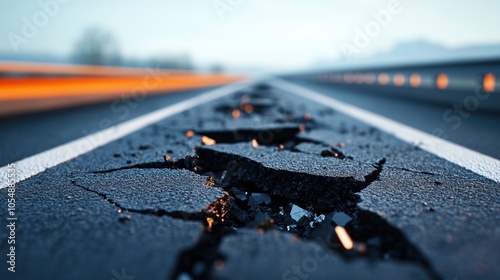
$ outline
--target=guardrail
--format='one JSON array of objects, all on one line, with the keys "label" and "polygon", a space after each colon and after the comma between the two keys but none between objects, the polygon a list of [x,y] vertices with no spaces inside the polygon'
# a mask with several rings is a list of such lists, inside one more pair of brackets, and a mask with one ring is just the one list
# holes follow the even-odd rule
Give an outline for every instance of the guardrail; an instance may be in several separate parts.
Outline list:
[{"label": "guardrail", "polygon": [[480,109],[500,111],[500,59],[496,60],[444,63],[412,65],[404,66],[372,67],[353,69],[341,69],[308,73],[299,75],[287,76],[292,78],[331,84],[338,88],[368,91],[377,94],[417,99],[449,104],[460,102],[469,107],[475,107],[477,102],[481,102]]}]

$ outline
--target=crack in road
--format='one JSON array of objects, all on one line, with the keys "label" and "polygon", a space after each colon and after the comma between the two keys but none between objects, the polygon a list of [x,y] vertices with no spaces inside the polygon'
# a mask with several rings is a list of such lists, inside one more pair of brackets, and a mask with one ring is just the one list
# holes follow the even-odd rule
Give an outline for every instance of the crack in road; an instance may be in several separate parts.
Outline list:
[{"label": "crack in road", "polygon": [[[211,277],[213,268],[219,262],[224,262],[225,256],[219,253],[219,245],[224,236],[237,233],[236,228],[247,227],[256,229],[262,232],[276,229],[295,234],[301,238],[314,240],[319,238],[329,251],[336,252],[346,258],[392,259],[409,261],[419,264],[434,280],[439,278],[429,262],[399,229],[392,226],[378,214],[357,208],[360,201],[358,193],[379,178],[383,168],[393,168],[430,175],[435,175],[429,172],[419,171],[387,165],[388,157],[383,157],[373,163],[360,162],[341,148],[345,145],[340,141],[339,149],[323,141],[305,137],[297,137],[300,131],[311,131],[322,127],[308,116],[300,119],[284,107],[278,109],[282,114],[275,123],[265,125],[245,122],[241,129],[241,122],[233,124],[222,122],[212,127],[209,123],[198,122],[203,128],[193,129],[195,133],[215,139],[215,145],[194,147],[196,155],[173,160],[165,155],[165,161],[145,163],[94,172],[94,174],[103,174],[132,169],[184,169],[208,177],[206,185],[224,190],[229,194],[211,203],[200,213],[177,211],[127,209],[109,199],[106,194],[75,184],[79,187],[97,194],[120,209],[143,214],[164,215],[181,219],[203,221],[203,231],[197,243],[179,254],[176,269],[169,277],[176,279],[187,276],[193,279],[205,279]],[[276,99],[260,93],[247,92],[235,96],[240,100],[220,106],[214,110],[231,114],[237,119],[242,114],[267,114],[276,106]],[[339,213],[349,216],[351,221],[343,225],[357,246],[351,250],[342,247],[338,238],[334,233],[335,215]],[[376,130],[370,130],[369,135],[376,134]],[[263,91],[269,93],[269,87]],[[252,145],[252,139],[258,143]]]},{"label": "crack in road", "polygon": [[[160,217],[163,216],[168,216],[172,218],[182,219],[186,220],[195,221],[203,221],[211,215],[205,211],[195,212],[173,211],[168,211],[161,209],[156,210],[150,209],[135,209],[122,206],[122,205],[114,200],[104,193],[102,193],[84,186],[77,184],[76,181],[72,181],[73,185],[80,188],[84,190],[95,194],[102,198],[106,202],[116,207],[121,210],[120,213],[128,213],[128,212],[141,214],[146,215],[152,215]],[[130,218],[127,216],[120,216],[120,221],[125,221]]]},{"label": "crack in road", "polygon": [[[207,255],[216,256],[203,266],[222,260],[224,256],[216,254],[217,247],[224,235],[234,233],[233,227],[252,227],[263,231],[275,229],[294,233],[305,239],[314,239],[319,237],[323,244],[328,244],[328,249],[338,252],[343,256],[347,258],[365,257],[384,260],[388,258],[411,261],[420,264],[428,273],[431,278],[440,279],[432,267],[415,246],[409,242],[401,231],[393,227],[377,214],[357,208],[359,197],[356,193],[367,187],[378,178],[386,162],[385,157],[372,165],[374,169],[364,176],[365,180],[361,186],[356,185],[343,191],[347,193],[333,203],[330,198],[339,195],[338,190],[330,188],[325,188],[321,196],[329,198],[331,204],[338,204],[329,208],[322,207],[322,202],[314,203],[306,199],[298,202],[294,193],[290,188],[297,177],[308,185],[312,182],[326,187],[335,184],[345,184],[328,181],[309,180],[308,176],[315,176],[310,174],[288,172],[276,175],[285,179],[277,182],[269,179],[270,173],[278,173],[283,170],[267,169],[261,164],[249,161],[238,154],[217,154],[217,147],[226,146],[218,144],[210,147],[198,147],[196,151],[200,157],[197,163],[207,172],[215,177],[215,187],[219,187],[227,191],[231,198],[226,201],[228,205],[231,200],[226,217],[226,222],[221,222],[215,240],[213,236],[195,247],[183,252],[180,257],[184,266],[186,262],[191,263],[191,267],[185,267],[177,272],[189,272],[194,279],[201,279],[211,274],[192,274],[197,261],[185,261],[191,258],[198,259],[200,251],[209,250]],[[352,237],[354,241],[363,245],[352,250],[343,249],[333,234],[334,228],[330,223],[331,218],[334,213],[348,213],[354,220],[346,225],[346,229]],[[295,203],[302,203],[305,214],[296,221],[292,216],[291,209]],[[242,146],[237,145],[235,151],[242,152]],[[247,145],[251,151],[258,151],[261,147],[257,149]],[[265,187],[271,181],[273,188]],[[231,166],[230,172],[223,167]],[[175,274],[174,280],[181,274]],[[269,197],[263,199],[263,195]]]},{"label": "crack in road", "polygon": [[103,174],[110,173],[122,170],[137,169],[163,169],[167,168],[174,169],[179,169],[194,170],[195,167],[197,167],[196,163],[197,157],[189,156],[176,160],[171,160],[169,156],[165,156],[165,161],[151,162],[138,164],[116,168],[104,170],[97,171],[93,171],[94,174]]}]

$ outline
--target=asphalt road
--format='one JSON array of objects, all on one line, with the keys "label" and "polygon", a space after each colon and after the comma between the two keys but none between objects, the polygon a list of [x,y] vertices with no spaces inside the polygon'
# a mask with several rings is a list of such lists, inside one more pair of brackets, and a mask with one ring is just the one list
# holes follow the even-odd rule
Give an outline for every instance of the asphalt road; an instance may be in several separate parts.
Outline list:
[{"label": "asphalt road", "polygon": [[[386,117],[428,133],[435,135],[500,160],[500,147],[499,143],[500,135],[500,112],[481,110],[481,105],[489,100],[481,101],[478,111],[468,112],[464,115],[454,112],[453,103],[447,104],[432,102],[427,102],[418,99],[401,97],[403,94],[387,96],[382,93],[383,89],[374,87],[371,91],[365,88],[359,89],[353,87],[337,86],[325,83],[300,81],[301,80],[289,80],[289,81],[344,102],[367,110]],[[447,117],[442,116],[447,112]]]},{"label": "asphalt road", "polygon": [[[2,246],[0,279],[320,279],[330,278],[371,279],[496,279],[500,274],[499,238],[500,189],[499,184],[408,144],[332,109],[277,88],[271,90],[257,89],[240,92],[175,115],[18,183],[16,187],[15,230],[5,228],[0,233],[2,244],[15,234],[16,273],[8,272],[7,253]],[[9,190],[0,189],[0,204],[6,206]],[[0,207],[0,217],[10,217],[6,207]],[[218,144],[212,145],[207,133]]]}]

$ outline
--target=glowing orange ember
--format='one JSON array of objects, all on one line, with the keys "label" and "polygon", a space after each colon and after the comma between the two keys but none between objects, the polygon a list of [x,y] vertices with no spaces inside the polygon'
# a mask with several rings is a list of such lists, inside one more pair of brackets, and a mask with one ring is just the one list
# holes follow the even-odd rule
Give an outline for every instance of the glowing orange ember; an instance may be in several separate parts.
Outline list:
[{"label": "glowing orange ember", "polygon": [[242,107],[244,111],[248,113],[252,113],[254,109],[252,105],[248,104],[243,104],[243,106]]},{"label": "glowing orange ember", "polygon": [[387,85],[390,81],[389,75],[385,73],[380,73],[378,76],[378,83],[381,85]]},{"label": "glowing orange ember", "polygon": [[194,136],[194,132],[192,130],[188,130],[186,133],[186,137],[190,138]]},{"label": "glowing orange ember", "polygon": [[214,222],[213,218],[209,217],[206,218],[206,219],[208,227],[208,230],[211,231],[212,229],[213,224]]},{"label": "glowing orange ember", "polygon": [[255,139],[252,140],[252,145],[254,148],[259,147],[259,144],[257,140]]},{"label": "glowing orange ember", "polygon": [[436,80],[436,84],[439,89],[446,89],[448,87],[449,83],[449,79],[447,75],[443,73],[442,73],[440,74],[439,74]]},{"label": "glowing orange ember", "polygon": [[213,139],[209,137],[205,136],[202,137],[202,142],[203,144],[208,146],[213,145],[217,144],[215,143],[217,142]]},{"label": "glowing orange ember", "polygon": [[237,119],[239,118],[241,114],[240,110],[236,109],[235,108],[232,112],[232,117],[236,119]]},{"label": "glowing orange ember", "polygon": [[415,73],[411,75],[410,78],[409,82],[411,87],[419,87],[421,84],[421,76],[419,74]]},{"label": "glowing orange ember", "polygon": [[350,250],[353,248],[354,244],[351,238],[345,229],[346,228],[344,228],[340,226],[336,226],[335,228],[335,232],[341,242],[341,243],[346,250]]},{"label": "glowing orange ember", "polygon": [[165,161],[170,161],[171,159],[171,157],[167,155],[165,155]]},{"label": "glowing orange ember", "polygon": [[405,82],[405,76],[402,74],[396,74],[394,77],[394,85],[399,86],[403,86]]},{"label": "glowing orange ember", "polygon": [[485,75],[483,79],[483,85],[484,91],[489,92],[491,92],[490,93],[495,91],[495,78],[494,74],[490,73],[489,73]]}]

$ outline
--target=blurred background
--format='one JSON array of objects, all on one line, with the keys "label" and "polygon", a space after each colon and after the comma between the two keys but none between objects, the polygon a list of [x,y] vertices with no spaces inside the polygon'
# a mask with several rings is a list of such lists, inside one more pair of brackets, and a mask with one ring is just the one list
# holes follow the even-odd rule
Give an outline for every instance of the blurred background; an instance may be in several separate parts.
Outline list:
[{"label": "blurred background", "polygon": [[[388,64],[470,58],[500,57],[500,2],[487,0],[473,1],[458,0],[422,1],[400,0],[396,13],[392,13],[385,27],[382,19],[380,31],[374,36],[369,36],[369,42],[356,46],[356,36],[359,30],[363,31],[393,1],[379,0],[315,0],[311,1],[297,0],[149,0],[139,1],[127,0],[89,1],[67,0],[26,0],[21,2],[4,1],[0,3],[1,26],[0,60],[144,67],[156,63],[163,68],[210,71],[228,71],[242,73],[268,73],[300,71],[349,65]],[[347,56],[344,50],[351,45],[359,50],[355,53]]]},{"label": "blurred background", "polygon": [[[66,142],[198,95],[216,87],[250,77],[274,75],[304,87],[495,157],[499,159],[500,83],[500,1],[425,0],[176,0],[25,0],[0,2],[0,108],[0,137],[7,143],[6,150],[15,150],[3,161],[11,162]],[[106,125],[101,125],[101,119],[107,119]]]}]

